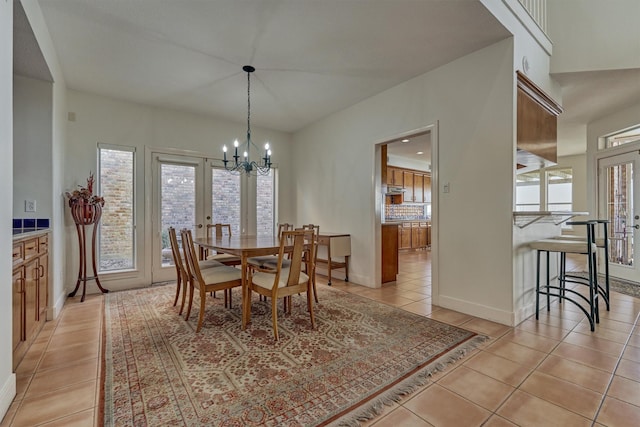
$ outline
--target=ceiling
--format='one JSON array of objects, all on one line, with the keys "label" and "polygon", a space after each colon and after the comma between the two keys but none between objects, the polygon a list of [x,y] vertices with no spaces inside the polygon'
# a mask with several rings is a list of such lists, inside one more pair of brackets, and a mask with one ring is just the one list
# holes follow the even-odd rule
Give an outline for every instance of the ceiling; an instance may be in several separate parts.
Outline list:
[{"label": "ceiling", "polygon": [[[238,122],[246,121],[246,75],[242,70],[243,65],[252,64],[256,69],[251,78],[251,121],[254,125],[287,132],[294,132],[324,117],[460,57],[511,36],[478,0],[222,0],[198,1],[146,0],[126,1],[104,0],[39,0],[43,16],[54,44],[66,83],[69,88],[150,105],[215,116]],[[562,86],[564,112],[559,121],[560,155],[585,152],[584,127],[588,120],[640,99],[640,87],[637,70],[554,75]],[[17,19],[14,37],[15,73],[48,80],[50,75],[45,61],[28,46],[36,41],[25,29],[26,17],[22,23]]]}]

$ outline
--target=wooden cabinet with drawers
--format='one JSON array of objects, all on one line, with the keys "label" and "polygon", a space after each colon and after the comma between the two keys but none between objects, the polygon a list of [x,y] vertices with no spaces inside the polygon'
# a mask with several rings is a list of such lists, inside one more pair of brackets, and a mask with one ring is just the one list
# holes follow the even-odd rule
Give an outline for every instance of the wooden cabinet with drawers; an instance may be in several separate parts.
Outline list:
[{"label": "wooden cabinet with drawers", "polygon": [[431,223],[428,221],[417,221],[415,222],[405,222],[398,225],[398,247],[400,250],[405,249],[420,249],[429,247],[431,244]]},{"label": "wooden cabinet with drawers", "polygon": [[13,312],[13,368],[16,368],[46,320],[46,315],[48,300],[48,278],[49,274],[48,249],[48,233],[44,233],[37,236],[32,236],[22,239],[15,239],[13,245],[13,296],[12,300]]}]

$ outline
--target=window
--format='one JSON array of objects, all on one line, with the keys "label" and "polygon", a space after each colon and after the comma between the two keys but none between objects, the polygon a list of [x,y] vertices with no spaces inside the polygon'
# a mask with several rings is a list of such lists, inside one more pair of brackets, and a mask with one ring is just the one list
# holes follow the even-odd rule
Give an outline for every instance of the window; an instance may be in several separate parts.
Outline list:
[{"label": "window", "polygon": [[231,225],[231,231],[233,235],[240,235],[241,209],[241,192],[240,175],[232,174],[223,169],[211,168],[212,178],[212,209],[211,224],[222,223]]},{"label": "window", "polygon": [[535,171],[519,174],[516,177],[516,211],[539,211],[541,204],[540,172],[541,171]]},{"label": "window", "polygon": [[135,148],[110,146],[98,144],[99,177],[99,193],[105,200],[102,216],[99,224],[98,263],[100,272],[109,272],[135,269],[135,222],[134,218],[135,184],[134,180]]},{"label": "window", "polygon": [[[570,211],[573,209],[572,180],[572,168],[551,168],[520,174],[516,176],[516,211],[536,211],[540,210],[553,211]],[[563,228],[570,228],[570,227],[563,224]]]},{"label": "window", "polygon": [[271,169],[267,175],[258,175],[256,182],[256,217],[257,235],[264,235],[273,236],[275,233],[274,229],[275,217],[274,213],[275,203],[275,188],[274,169]]},{"label": "window", "polygon": [[611,135],[605,138],[604,139],[604,148],[610,148],[615,147],[634,142],[640,142],[640,126]]},{"label": "window", "polygon": [[550,169],[546,171],[547,177],[547,210],[552,211],[572,211],[572,168],[563,168],[561,169]]}]

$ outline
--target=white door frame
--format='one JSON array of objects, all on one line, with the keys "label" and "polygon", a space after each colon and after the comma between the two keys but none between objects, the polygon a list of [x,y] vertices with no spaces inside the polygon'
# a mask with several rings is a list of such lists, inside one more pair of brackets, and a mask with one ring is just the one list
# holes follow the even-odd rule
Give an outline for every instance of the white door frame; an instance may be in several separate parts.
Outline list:
[{"label": "white door frame", "polygon": [[[633,163],[633,187],[632,204],[634,212],[627,214],[627,231],[633,234],[633,241],[634,249],[632,265],[628,266],[610,262],[609,265],[609,273],[612,277],[616,277],[629,281],[640,282],[640,230],[632,227],[637,225],[640,226],[640,157],[639,148],[640,144],[630,144],[619,147],[618,149],[604,151],[598,155],[596,159],[597,177],[597,186],[598,184],[597,196],[598,218],[608,219],[607,202],[608,202],[607,191],[606,174],[602,174],[602,170],[608,167],[620,164]],[[613,224],[610,222],[608,236],[610,240],[614,238],[613,233]],[[601,235],[599,230],[597,235]],[[634,220],[634,217],[639,218]]]}]

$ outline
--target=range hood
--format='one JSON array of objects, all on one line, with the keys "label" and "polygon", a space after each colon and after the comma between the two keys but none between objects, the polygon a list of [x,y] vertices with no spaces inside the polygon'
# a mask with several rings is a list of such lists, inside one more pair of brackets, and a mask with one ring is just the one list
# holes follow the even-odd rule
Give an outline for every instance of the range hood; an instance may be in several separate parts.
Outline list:
[{"label": "range hood", "polygon": [[388,196],[399,195],[403,195],[405,191],[406,190],[401,187],[391,187],[391,186],[387,188],[387,192],[384,194]]}]

